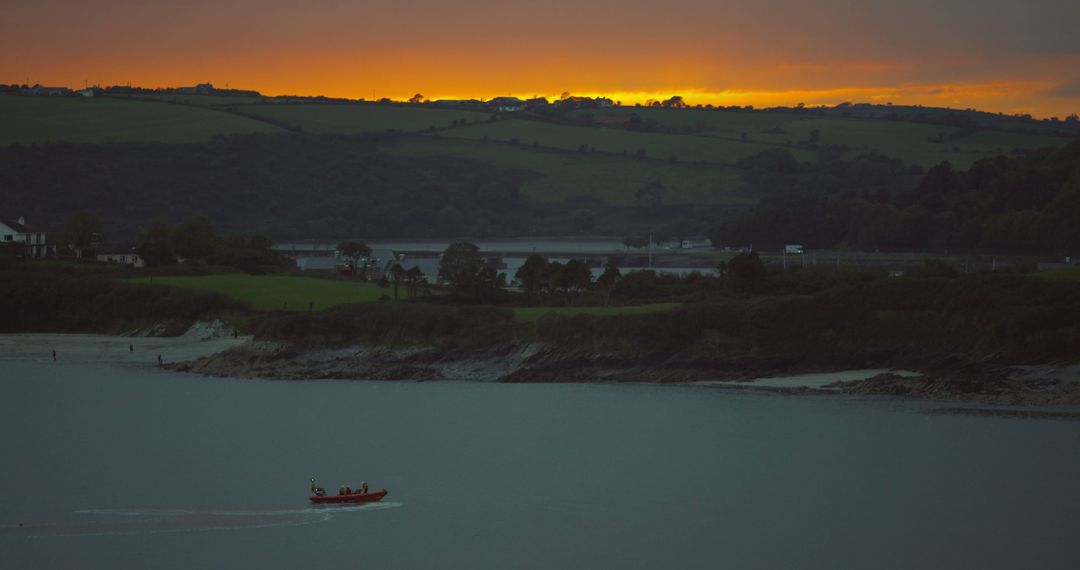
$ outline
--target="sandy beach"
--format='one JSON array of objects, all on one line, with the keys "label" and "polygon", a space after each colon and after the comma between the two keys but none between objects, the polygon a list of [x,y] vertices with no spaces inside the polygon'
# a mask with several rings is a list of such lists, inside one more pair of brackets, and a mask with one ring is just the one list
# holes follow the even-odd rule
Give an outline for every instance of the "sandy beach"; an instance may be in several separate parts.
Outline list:
[{"label": "sandy beach", "polygon": [[183,362],[211,355],[249,342],[252,338],[244,335],[238,338],[200,335],[190,332],[176,337],[130,337],[83,334],[14,334],[0,335],[0,361],[29,361],[46,362],[51,361],[55,349],[57,362],[72,363],[112,363],[156,365],[160,354],[164,363]]}]

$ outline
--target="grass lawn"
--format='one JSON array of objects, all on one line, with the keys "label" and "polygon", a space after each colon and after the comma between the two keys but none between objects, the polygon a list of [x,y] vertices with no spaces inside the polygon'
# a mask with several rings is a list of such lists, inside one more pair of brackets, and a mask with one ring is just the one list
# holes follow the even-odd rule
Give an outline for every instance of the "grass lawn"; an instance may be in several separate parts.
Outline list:
[{"label": "grass lawn", "polygon": [[[669,127],[692,127],[714,136],[738,140],[745,131],[750,142],[788,143],[808,140],[811,131],[819,130],[820,144],[843,145],[854,149],[851,154],[871,151],[900,159],[909,164],[917,164],[928,167],[947,160],[960,170],[980,159],[1008,153],[1015,148],[1057,147],[1066,144],[1070,139],[1045,135],[992,130],[985,130],[945,143],[930,142],[931,138],[955,132],[955,127],[911,122],[838,117],[825,117],[779,112],[741,112],[688,109],[683,110],[626,107],[617,108],[579,110],[574,114],[594,116],[638,114],[643,120],[652,120]],[[783,133],[766,133],[762,131],[781,128]]]},{"label": "grass lawn", "polygon": [[136,282],[169,285],[184,288],[220,292],[241,300],[250,302],[254,308],[262,310],[282,309],[307,311],[309,302],[314,301],[314,310],[323,310],[336,305],[378,300],[384,293],[392,295],[392,288],[382,289],[372,283],[336,281],[314,278],[286,276],[257,276],[242,274],[229,274],[225,275],[195,276],[143,277],[131,280]]},{"label": "grass lawn", "polygon": [[[540,146],[568,150],[578,150],[583,144],[603,152],[632,155],[643,148],[647,157],[666,160],[673,156],[682,161],[703,162],[731,165],[743,157],[758,153],[774,146],[755,143],[745,143],[712,137],[658,133],[646,133],[599,127],[581,127],[522,120],[508,120],[451,129],[442,134],[447,137],[509,141],[516,140],[525,145],[536,143]],[[801,161],[813,161],[817,153],[801,149],[791,149],[793,154]]]},{"label": "grass lawn", "polygon": [[1069,268],[1049,271],[1045,271],[1034,274],[1036,278],[1049,279],[1056,279],[1080,281],[1080,267]]},{"label": "grass lawn", "polygon": [[188,143],[208,140],[219,134],[284,132],[278,128],[260,121],[195,106],[186,106],[103,97],[42,97],[2,96],[0,102],[0,145],[42,143],[62,141],[77,143],[140,142]]},{"label": "grass lawn", "polygon": [[673,163],[594,154],[567,153],[528,146],[441,137],[412,137],[388,143],[384,148],[391,153],[408,156],[445,156],[472,159],[501,167],[528,170],[540,175],[523,183],[521,189],[524,195],[539,202],[556,203],[583,196],[600,199],[611,205],[636,205],[635,193],[649,182],[660,182],[666,189],[663,199],[664,204],[744,205],[756,203],[758,197],[745,189],[737,170],[732,167]]},{"label": "grass lawn", "polygon": [[490,117],[488,113],[430,108],[425,107],[364,104],[276,104],[272,105],[252,105],[242,108],[244,112],[297,126],[309,133],[340,133],[344,134],[382,132],[393,129],[405,132],[419,132],[431,127],[442,128],[460,120],[471,122],[486,120]]},{"label": "grass lawn", "polygon": [[515,319],[519,322],[535,322],[548,313],[556,313],[562,315],[572,315],[585,314],[598,316],[636,315],[666,311],[682,306],[678,303],[656,303],[646,305],[611,307],[594,306],[574,307],[535,307],[513,308]]}]

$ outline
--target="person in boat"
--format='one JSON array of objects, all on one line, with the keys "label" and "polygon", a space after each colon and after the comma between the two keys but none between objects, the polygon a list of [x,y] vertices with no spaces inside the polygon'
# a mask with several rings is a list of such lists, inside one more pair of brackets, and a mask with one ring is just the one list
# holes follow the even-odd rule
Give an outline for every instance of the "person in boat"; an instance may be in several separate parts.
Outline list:
[{"label": "person in boat", "polygon": [[367,494],[369,489],[368,484],[365,480],[361,485],[361,491],[359,491],[363,494]]},{"label": "person in boat", "polygon": [[316,496],[326,496],[326,490],[320,486],[316,486],[315,479],[311,477],[311,492]]}]

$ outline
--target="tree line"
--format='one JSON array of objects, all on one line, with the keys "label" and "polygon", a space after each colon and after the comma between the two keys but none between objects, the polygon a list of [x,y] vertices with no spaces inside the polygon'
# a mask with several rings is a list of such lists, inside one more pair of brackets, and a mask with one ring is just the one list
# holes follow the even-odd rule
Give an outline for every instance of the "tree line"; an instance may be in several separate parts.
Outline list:
[{"label": "tree line", "polygon": [[185,265],[200,264],[234,267],[249,272],[271,269],[281,269],[292,264],[274,251],[271,239],[261,234],[247,237],[219,233],[208,218],[199,216],[175,225],[159,222],[151,224],[138,235],[136,250],[148,267],[176,265],[182,261]]},{"label": "tree line", "polygon": [[766,195],[751,212],[719,222],[709,233],[715,246],[750,243],[773,247],[796,242],[819,250],[846,246],[856,249],[902,251],[987,250],[1045,254],[1066,254],[1080,252],[1080,146],[1080,140],[1058,149],[1038,149],[1013,158],[1001,156],[976,161],[966,172],[958,172],[946,161],[920,175],[896,159],[871,155],[850,161],[822,159],[816,164],[799,164],[782,149],[771,149],[740,163],[748,180],[756,182]]}]

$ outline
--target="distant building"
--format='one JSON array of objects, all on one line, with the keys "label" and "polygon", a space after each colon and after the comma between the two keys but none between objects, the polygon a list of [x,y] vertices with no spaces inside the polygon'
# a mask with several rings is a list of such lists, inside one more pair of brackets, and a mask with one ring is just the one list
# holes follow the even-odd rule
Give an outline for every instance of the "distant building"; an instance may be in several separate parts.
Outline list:
[{"label": "distant building", "polygon": [[708,237],[704,236],[695,236],[689,237],[683,239],[680,245],[681,249],[689,249],[711,247],[712,243]]},{"label": "distant building", "polygon": [[488,101],[488,105],[491,110],[499,112],[514,112],[519,111],[525,108],[525,101],[522,100],[516,97],[498,97]]},{"label": "distant building", "polygon": [[525,101],[525,107],[528,109],[541,109],[546,108],[551,106],[551,103],[544,97],[539,97],[535,98],[532,98]]},{"label": "distant building", "polygon": [[104,249],[97,252],[96,259],[101,262],[114,263],[131,266],[137,268],[145,266],[145,262],[134,249],[135,248],[120,248]]},{"label": "distant building", "polygon": [[333,271],[340,271],[344,266],[343,262],[338,257],[316,256],[300,257],[296,259],[297,267],[302,271],[316,270]]},{"label": "distant building", "polygon": [[22,89],[22,95],[43,96],[64,96],[71,95],[72,91],[66,87],[51,87],[43,86],[39,84],[35,84],[33,87]]},{"label": "distant building", "polygon": [[361,259],[361,263],[364,268],[367,278],[372,280],[376,280],[380,278],[389,270],[391,266],[399,261],[400,257],[397,253],[389,249],[374,249],[368,257]]},{"label": "distant building", "polygon": [[202,83],[204,84],[199,84],[193,87],[182,87],[175,90],[178,94],[185,94],[208,95],[213,94],[215,90],[214,86],[210,83]]},{"label": "distant building", "polygon": [[0,220],[0,247],[28,257],[45,257],[49,252],[49,247],[46,243],[46,234],[28,225],[22,216],[15,220]]},{"label": "distant building", "polygon": [[611,107],[613,103],[611,99],[600,97],[594,98],[579,96],[570,96],[555,103],[556,107],[562,110],[569,110],[589,108]]},{"label": "distant building", "polygon": [[101,95],[104,91],[102,88],[95,86],[84,89],[78,92],[81,96],[86,97],[93,97]]}]

